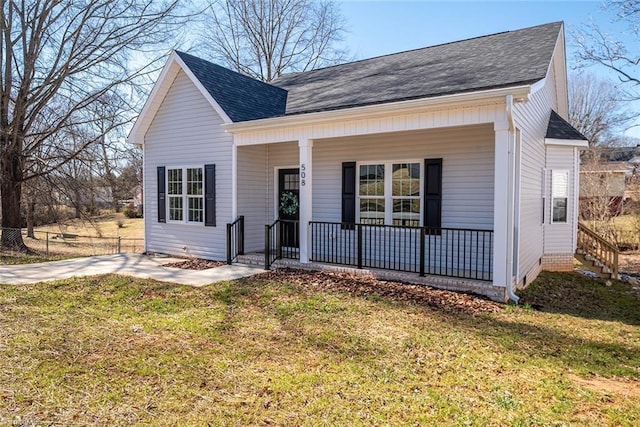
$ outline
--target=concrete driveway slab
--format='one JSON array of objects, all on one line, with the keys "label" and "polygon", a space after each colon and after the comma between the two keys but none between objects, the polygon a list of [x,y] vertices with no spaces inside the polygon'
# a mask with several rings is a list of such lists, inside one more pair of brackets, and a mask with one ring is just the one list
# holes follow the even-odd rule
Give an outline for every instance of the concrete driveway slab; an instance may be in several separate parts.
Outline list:
[{"label": "concrete driveway slab", "polygon": [[265,271],[259,267],[243,265],[227,265],[211,269],[196,271],[162,266],[177,259],[153,257],[139,254],[116,254],[81,258],[34,264],[8,265],[0,266],[0,284],[23,284],[62,279],[78,276],[88,276],[106,274],[120,274],[144,279],[148,278],[156,280],[194,286],[201,286],[219,281],[237,279],[258,274]]}]

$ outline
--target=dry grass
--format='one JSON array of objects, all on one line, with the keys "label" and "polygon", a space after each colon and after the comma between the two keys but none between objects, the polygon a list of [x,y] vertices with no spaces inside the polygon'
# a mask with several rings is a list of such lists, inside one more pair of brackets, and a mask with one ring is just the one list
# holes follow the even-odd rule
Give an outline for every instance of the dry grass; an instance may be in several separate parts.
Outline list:
[{"label": "dry grass", "polygon": [[[221,283],[198,289],[117,276],[97,277],[21,286],[0,286],[0,424],[51,425],[573,425],[639,425],[640,402],[620,384],[639,387],[640,343],[638,295],[627,285],[617,282],[610,288],[575,275],[544,275],[528,291],[526,299],[545,305],[544,312],[506,305],[497,311],[474,315],[401,300],[369,288],[358,294],[306,282],[292,283],[276,276]],[[616,291],[612,301],[627,296],[622,311],[610,309],[597,316],[590,311],[602,305],[590,304],[580,313],[570,311],[573,298],[585,301],[608,290]],[[562,282],[570,283],[564,293]]]},{"label": "dry grass", "polygon": [[[92,237],[100,237],[104,236],[141,239],[144,238],[143,218],[128,218],[122,213],[116,213],[111,211],[107,211],[100,215],[89,219],[74,219],[66,221],[63,223],[49,225],[40,227],[35,227],[37,231],[57,233],[67,233]],[[123,227],[117,226],[120,221]]]},{"label": "dry grass", "polygon": [[120,252],[133,253],[141,253],[144,249],[144,230],[143,219],[139,218],[134,219],[126,218],[123,213],[106,212],[101,215],[90,219],[74,219],[61,223],[34,228],[34,238],[26,237],[26,229],[22,230],[24,243],[37,255],[26,255],[22,253],[9,252],[3,249],[0,255],[0,264],[18,264],[49,261],[72,257],[112,254]]}]

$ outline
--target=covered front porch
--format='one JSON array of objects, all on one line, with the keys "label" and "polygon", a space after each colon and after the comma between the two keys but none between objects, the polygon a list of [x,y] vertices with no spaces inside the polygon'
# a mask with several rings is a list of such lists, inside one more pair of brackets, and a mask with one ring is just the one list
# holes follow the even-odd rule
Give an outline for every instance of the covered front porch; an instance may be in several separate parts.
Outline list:
[{"label": "covered front porch", "polygon": [[364,270],[388,271],[420,277],[436,277],[468,280],[485,287],[505,287],[507,238],[505,215],[508,189],[506,181],[508,129],[503,122],[490,121],[479,115],[464,116],[462,122],[456,122],[450,114],[449,123],[385,132],[383,126],[374,132],[371,127],[353,130],[343,127],[340,131],[304,132],[299,129],[291,133],[308,135],[291,141],[287,131],[234,133],[235,194],[234,219],[241,218],[229,230],[229,259],[234,260],[238,253],[254,253],[253,262],[260,258],[268,269],[272,264],[331,265]]}]

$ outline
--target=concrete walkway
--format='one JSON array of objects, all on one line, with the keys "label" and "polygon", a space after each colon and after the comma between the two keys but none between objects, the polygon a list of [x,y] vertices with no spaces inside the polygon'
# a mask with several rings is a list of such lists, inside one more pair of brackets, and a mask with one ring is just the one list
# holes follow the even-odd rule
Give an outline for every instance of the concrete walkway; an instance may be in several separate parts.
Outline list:
[{"label": "concrete walkway", "polygon": [[227,265],[210,269],[198,271],[167,267],[161,265],[182,259],[154,257],[138,254],[118,254],[112,255],[97,256],[42,263],[0,266],[0,284],[23,284],[69,278],[75,276],[87,276],[105,274],[118,274],[140,278],[148,278],[162,281],[194,286],[201,286],[219,281],[237,279],[251,276],[265,271],[261,267],[242,265]]}]

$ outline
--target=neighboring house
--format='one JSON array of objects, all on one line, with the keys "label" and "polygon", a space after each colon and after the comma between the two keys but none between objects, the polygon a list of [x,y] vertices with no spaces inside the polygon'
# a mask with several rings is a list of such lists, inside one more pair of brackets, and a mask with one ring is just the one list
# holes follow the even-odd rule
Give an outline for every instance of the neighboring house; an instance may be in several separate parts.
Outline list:
[{"label": "neighboring house", "polygon": [[579,151],[588,141],[566,122],[568,110],[564,30],[560,22],[363,60],[283,77],[268,85],[185,53],[172,53],[128,139],[144,147],[145,242],[147,251],[225,260],[227,253],[227,225],[243,216],[244,233],[231,232],[232,257],[236,256],[239,236],[244,236],[245,253],[267,251],[266,257],[288,256],[302,263],[319,262],[404,271],[403,281],[423,273],[431,284],[482,293],[497,299],[515,298],[512,287],[530,283],[542,269],[571,270],[576,243]]},{"label": "neighboring house", "polygon": [[621,161],[616,162],[589,162],[581,165],[580,170],[580,189],[579,196],[581,217],[587,219],[597,219],[609,215],[621,215],[626,193],[626,182],[630,173],[633,169],[633,165],[627,162]]}]

